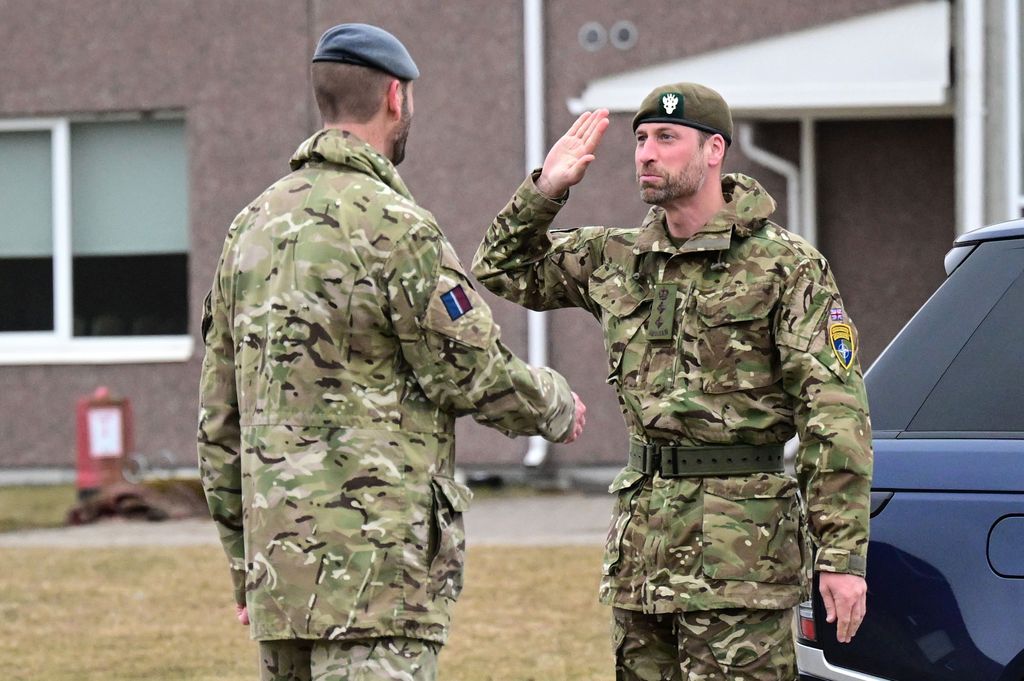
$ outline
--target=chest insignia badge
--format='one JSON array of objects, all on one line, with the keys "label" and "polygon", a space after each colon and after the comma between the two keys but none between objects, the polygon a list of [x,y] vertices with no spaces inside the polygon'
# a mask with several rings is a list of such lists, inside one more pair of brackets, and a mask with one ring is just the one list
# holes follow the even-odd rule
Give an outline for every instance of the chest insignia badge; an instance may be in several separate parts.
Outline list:
[{"label": "chest insignia badge", "polygon": [[676,308],[677,284],[657,284],[654,288],[653,308],[647,325],[647,336],[649,340],[668,340],[672,338]]}]

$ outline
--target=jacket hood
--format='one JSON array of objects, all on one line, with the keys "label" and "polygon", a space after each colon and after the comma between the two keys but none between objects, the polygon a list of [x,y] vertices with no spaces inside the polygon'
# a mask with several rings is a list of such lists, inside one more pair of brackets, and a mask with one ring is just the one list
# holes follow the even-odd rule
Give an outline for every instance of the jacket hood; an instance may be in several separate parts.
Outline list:
[{"label": "jacket hood", "polygon": [[325,129],[319,131],[300,145],[290,160],[290,166],[293,171],[298,170],[309,163],[325,163],[339,166],[377,178],[401,196],[411,200],[412,196],[391,161],[370,145],[351,132],[335,129]]}]

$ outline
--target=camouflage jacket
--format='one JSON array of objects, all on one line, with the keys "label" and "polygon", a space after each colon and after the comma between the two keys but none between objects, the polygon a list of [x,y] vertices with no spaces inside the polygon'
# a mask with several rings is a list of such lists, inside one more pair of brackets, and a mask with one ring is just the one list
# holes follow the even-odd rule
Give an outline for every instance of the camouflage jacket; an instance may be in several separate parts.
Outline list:
[{"label": "camouflage jacket", "polygon": [[291,161],[293,172],[274,184],[240,213],[230,226],[202,322],[206,353],[202,369],[198,453],[203,485],[235,578],[237,603],[248,605],[254,639],[335,639],[398,635],[442,642],[446,636],[450,607],[461,589],[464,542],[462,518],[470,493],[453,479],[453,420],[463,413],[509,434],[540,434],[558,441],[570,433],[575,404],[561,375],[521,363],[499,340],[499,329],[431,214],[415,203],[390,162],[358,139],[340,131],[321,131],[302,144]]},{"label": "camouflage jacket", "polygon": [[[529,177],[490,227],[474,261],[473,273],[493,292],[534,310],[581,306],[601,321],[609,363],[609,382],[615,387],[632,440],[687,445],[778,445],[800,434],[796,479],[784,474],[692,478],[665,478],[625,467],[609,488],[619,496],[606,550],[601,600],[619,607],[656,612],[734,607],[781,608],[796,604],[806,586],[808,567],[798,487],[802,492],[812,540],[817,544],[816,569],[864,574],[866,559],[871,466],[870,427],[862,376],[854,353],[856,338],[826,261],[807,242],[768,220],[776,204],[753,179],[735,174],[723,178],[724,208],[699,232],[679,245],[669,238],[663,209],[653,207],[639,229],[589,227],[566,231],[547,231],[562,203],[542,196]],[[830,335],[847,329],[851,345],[832,347]],[[668,287],[675,287],[666,309],[658,313],[656,301]]]}]

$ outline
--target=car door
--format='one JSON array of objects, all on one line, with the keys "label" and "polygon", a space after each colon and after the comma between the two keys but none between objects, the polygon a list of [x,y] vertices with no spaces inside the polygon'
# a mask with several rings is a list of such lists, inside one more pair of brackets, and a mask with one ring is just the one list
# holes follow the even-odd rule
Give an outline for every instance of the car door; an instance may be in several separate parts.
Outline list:
[{"label": "car door", "polygon": [[868,615],[852,644],[838,645],[818,597],[814,606],[821,651],[830,670],[820,678],[851,679],[881,678],[899,681],[981,681],[1024,678],[1024,629],[1019,625],[1024,612],[1024,239],[1004,239],[979,244],[910,322],[869,371],[866,378],[875,435],[875,467],[868,567]]}]

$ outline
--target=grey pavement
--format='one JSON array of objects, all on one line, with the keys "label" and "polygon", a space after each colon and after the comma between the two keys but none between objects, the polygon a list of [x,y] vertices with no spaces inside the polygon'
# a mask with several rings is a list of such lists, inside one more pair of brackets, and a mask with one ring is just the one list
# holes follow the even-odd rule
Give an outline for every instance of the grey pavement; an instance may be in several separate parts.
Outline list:
[{"label": "grey pavement", "polygon": [[[488,497],[475,500],[465,516],[467,541],[470,546],[489,545],[601,545],[605,540],[613,497],[607,494],[546,493],[537,495]],[[216,545],[218,540],[212,521],[205,518],[156,522],[113,520],[73,527],[22,531],[0,534],[0,548],[21,547],[98,547]]]}]

